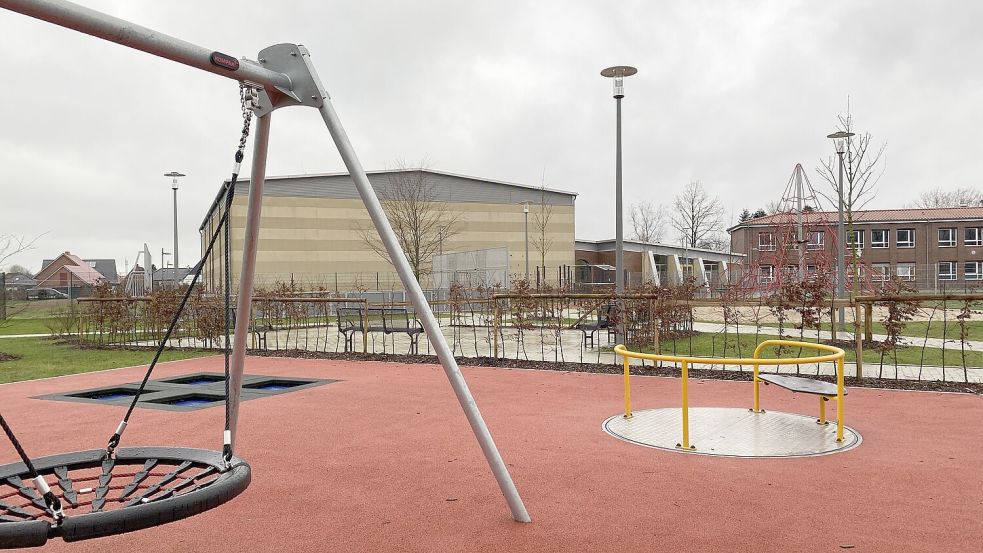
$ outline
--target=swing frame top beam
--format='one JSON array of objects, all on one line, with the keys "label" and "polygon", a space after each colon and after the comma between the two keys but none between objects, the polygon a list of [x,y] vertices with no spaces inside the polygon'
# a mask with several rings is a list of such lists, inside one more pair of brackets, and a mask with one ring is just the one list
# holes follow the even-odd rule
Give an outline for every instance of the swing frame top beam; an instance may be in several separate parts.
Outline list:
[{"label": "swing frame top beam", "polygon": [[[511,512],[513,520],[524,522],[531,521],[507,468],[419,284],[416,280],[397,237],[312,64],[306,47],[292,44],[273,45],[260,51],[257,62],[238,59],[64,0],[0,0],[0,7],[171,60],[202,70],[258,87],[258,105],[253,111],[257,116],[237,306],[237,313],[250,313],[266,166],[272,112],[279,107],[302,105],[318,110],[352,179],[422,324]],[[230,420],[226,441],[234,446],[249,317],[237,317],[231,356],[228,399]]]},{"label": "swing frame top beam", "polygon": [[77,4],[60,0],[0,0],[0,7],[60,26],[151,54],[234,80],[249,82],[275,89],[289,96],[294,87],[290,77],[285,74],[263,67],[255,61],[239,59],[215,51]]}]

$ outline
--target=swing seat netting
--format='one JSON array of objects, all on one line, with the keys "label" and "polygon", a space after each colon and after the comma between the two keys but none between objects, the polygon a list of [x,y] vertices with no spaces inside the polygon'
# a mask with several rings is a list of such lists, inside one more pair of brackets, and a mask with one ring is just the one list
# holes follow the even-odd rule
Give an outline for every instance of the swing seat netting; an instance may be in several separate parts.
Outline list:
[{"label": "swing seat netting", "polygon": [[44,545],[48,539],[59,537],[68,542],[106,536],[144,529],[189,517],[223,504],[244,491],[250,482],[251,472],[249,465],[235,456],[227,464],[221,451],[168,447],[135,447],[117,449],[115,457],[109,459],[104,449],[56,455],[33,460],[38,473],[43,476],[61,502],[64,516],[60,523],[52,515],[36,488],[24,463],[16,463],[0,466],[0,548],[34,547]]}]

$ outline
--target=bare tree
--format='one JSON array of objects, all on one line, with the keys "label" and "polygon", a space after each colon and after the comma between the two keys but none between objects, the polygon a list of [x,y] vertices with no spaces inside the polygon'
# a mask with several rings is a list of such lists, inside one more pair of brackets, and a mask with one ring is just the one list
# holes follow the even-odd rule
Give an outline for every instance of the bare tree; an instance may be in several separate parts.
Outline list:
[{"label": "bare tree", "polygon": [[[435,188],[421,162],[420,168],[407,168],[402,161],[397,161],[392,172],[388,173],[387,182],[377,190],[382,206],[404,252],[417,281],[432,271],[432,258],[441,251],[443,243],[460,232],[460,214],[450,210],[447,204],[436,197]],[[366,245],[384,259],[392,262],[374,226],[357,225],[355,229]]]},{"label": "bare tree", "polygon": [[[30,238],[20,235],[4,233],[0,235],[0,267],[2,267],[7,260],[18,254],[28,250],[33,249],[35,243],[43,234]],[[12,314],[8,312],[6,300],[6,293],[4,289],[0,288],[0,326],[7,326],[8,317]],[[23,267],[16,265],[10,266],[10,272],[20,272],[12,270]]]},{"label": "bare tree", "polygon": [[[874,196],[875,188],[886,167],[886,159],[884,155],[886,142],[876,148],[872,146],[872,137],[870,132],[857,132],[848,102],[846,115],[841,114],[837,116],[837,130],[856,133],[854,137],[848,139],[844,160],[844,188],[843,193],[844,211],[852,222],[852,213],[865,207]],[[828,185],[827,190],[817,190],[817,194],[824,198],[834,211],[838,208],[839,169],[837,155],[833,154],[821,160],[816,170]]]},{"label": "bare tree", "polygon": [[633,229],[632,239],[650,243],[658,243],[663,239],[665,228],[665,210],[660,206],[656,206],[650,201],[631,204],[630,213],[630,217]]},{"label": "bare tree", "polygon": [[[853,235],[853,227],[855,212],[864,208],[869,201],[873,199],[876,185],[886,169],[885,142],[878,147],[872,147],[872,135],[868,132],[860,132],[856,130],[848,99],[846,115],[841,114],[837,116],[838,124],[836,130],[855,133],[855,136],[846,139],[846,147],[844,155],[844,180],[842,198],[848,238]],[[838,155],[834,154],[821,160],[817,171],[829,186],[825,192],[821,190],[815,191],[831,206],[833,211],[838,210],[840,196]],[[859,268],[856,248],[849,247],[853,277],[854,296],[859,292]],[[837,245],[842,248],[846,245]]]},{"label": "bare tree", "polygon": [[671,218],[672,227],[676,230],[682,243],[689,247],[699,247],[700,243],[705,243],[719,233],[722,229],[724,210],[718,198],[709,194],[702,186],[699,181],[692,181],[684,188],[683,192],[675,197],[673,202],[674,212]]},{"label": "bare tree", "polygon": [[921,193],[918,199],[911,204],[912,207],[923,208],[960,207],[967,206],[979,206],[983,205],[983,192],[978,189],[969,187],[958,188],[953,190],[946,191],[936,186],[936,188]]},{"label": "bare tree", "polygon": [[34,273],[28,268],[22,265],[14,264],[9,266],[6,270],[6,272],[11,273],[18,273],[33,277]]},{"label": "bare tree", "polygon": [[536,234],[532,240],[533,246],[540,255],[540,266],[546,271],[546,256],[551,249],[554,241],[549,236],[547,231],[553,214],[553,206],[546,201],[546,195],[545,180],[542,181],[540,189],[540,201],[538,205],[538,209],[534,215],[534,229]]},{"label": "bare tree", "polygon": [[773,200],[768,202],[767,202],[764,209],[768,215],[772,215],[780,213],[784,211],[783,206],[782,200]]},{"label": "bare tree", "polygon": [[45,234],[43,233],[31,238],[21,235],[4,233],[0,233],[0,267],[3,267],[6,261],[15,255],[34,248],[34,244]]}]

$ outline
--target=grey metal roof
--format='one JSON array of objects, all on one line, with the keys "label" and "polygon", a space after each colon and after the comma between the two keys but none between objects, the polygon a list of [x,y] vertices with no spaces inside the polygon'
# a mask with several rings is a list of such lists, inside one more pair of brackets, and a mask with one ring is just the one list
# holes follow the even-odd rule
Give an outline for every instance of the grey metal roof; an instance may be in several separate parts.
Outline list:
[{"label": "grey metal roof", "polygon": [[[425,173],[433,190],[435,199],[439,201],[466,203],[512,204],[545,202],[550,205],[573,205],[578,193],[554,189],[487,179],[425,169],[410,169],[406,170],[387,170],[366,172],[370,182],[378,192],[390,185],[390,179],[401,173]],[[349,173],[326,173],[305,175],[269,176],[265,180],[264,197],[296,197],[354,199],[360,198]],[[243,179],[237,182],[236,195],[248,195],[249,180]],[[210,214],[225,194],[220,191],[208,210]],[[207,213],[198,231],[203,230],[208,220]]]},{"label": "grey metal roof", "polygon": [[21,273],[5,273],[5,286],[33,286],[37,284],[37,280],[29,275]]},{"label": "grey metal roof", "polygon": [[[167,281],[174,280],[174,268],[168,267],[169,268],[164,268],[153,271],[153,277],[154,281]],[[186,268],[182,267],[177,270],[178,281],[182,280],[190,274],[191,274],[194,268]]]}]

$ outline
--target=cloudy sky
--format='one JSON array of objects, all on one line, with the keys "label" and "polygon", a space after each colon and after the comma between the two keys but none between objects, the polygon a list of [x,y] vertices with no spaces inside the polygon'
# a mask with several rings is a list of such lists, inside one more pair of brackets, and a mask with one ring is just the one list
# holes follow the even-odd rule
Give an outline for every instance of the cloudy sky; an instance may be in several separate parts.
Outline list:
[{"label": "cloudy sky", "polygon": [[[887,145],[885,173],[872,207],[895,207],[913,200],[923,188],[978,186],[983,169],[983,75],[977,68],[983,56],[983,2],[913,2],[583,1],[285,1],[84,0],[85,5],[233,56],[254,58],[261,47],[282,42],[306,44],[366,169],[386,168],[399,158],[411,163],[426,158],[433,169],[536,185],[544,178],[547,186],[578,192],[577,236],[589,239],[613,237],[614,109],[610,83],[598,70],[617,63],[637,66],[640,72],[626,81],[624,140],[625,200],[667,203],[688,181],[697,180],[722,200],[730,218],[780,196],[796,163],[802,163],[817,186],[816,164],[831,151],[827,138],[849,98],[856,125]],[[221,181],[228,176],[241,122],[236,83],[0,9],[0,58],[4,67],[0,138],[0,234],[41,235],[35,249],[7,260],[39,270],[41,259],[68,250],[86,257],[116,257],[122,271],[146,241],[153,251],[172,248],[171,189],[165,171],[187,172],[179,193],[182,266],[198,259],[197,228]],[[268,173],[272,175],[343,171],[343,166],[317,113],[292,107],[275,112]]]}]

